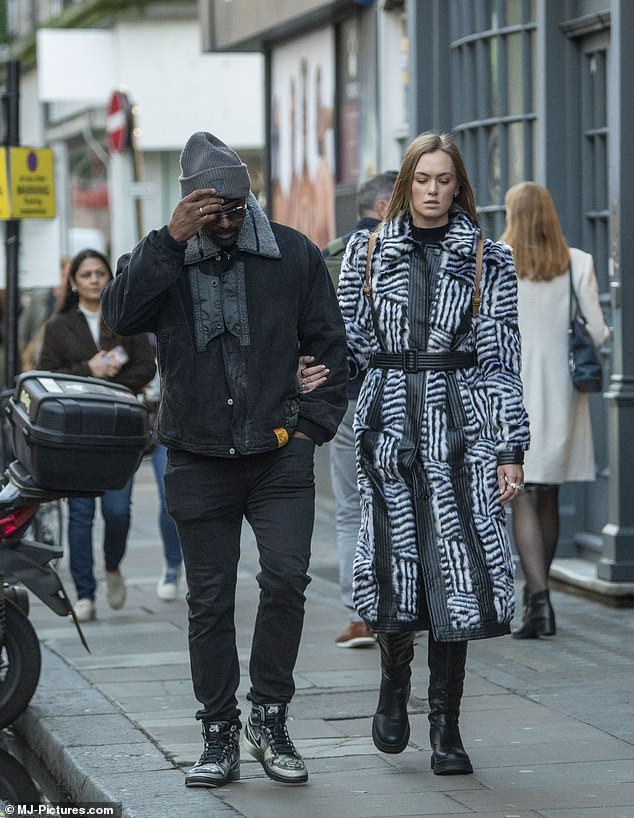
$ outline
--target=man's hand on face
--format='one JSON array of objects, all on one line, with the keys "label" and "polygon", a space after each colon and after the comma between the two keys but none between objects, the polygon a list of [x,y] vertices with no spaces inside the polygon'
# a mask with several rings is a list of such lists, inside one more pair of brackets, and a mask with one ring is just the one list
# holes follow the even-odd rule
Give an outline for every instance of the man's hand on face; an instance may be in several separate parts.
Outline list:
[{"label": "man's hand on face", "polygon": [[168,230],[173,239],[183,243],[196,234],[207,224],[216,221],[218,213],[223,209],[224,200],[216,195],[215,189],[200,189],[192,192],[182,199],[175,208],[168,226]]}]

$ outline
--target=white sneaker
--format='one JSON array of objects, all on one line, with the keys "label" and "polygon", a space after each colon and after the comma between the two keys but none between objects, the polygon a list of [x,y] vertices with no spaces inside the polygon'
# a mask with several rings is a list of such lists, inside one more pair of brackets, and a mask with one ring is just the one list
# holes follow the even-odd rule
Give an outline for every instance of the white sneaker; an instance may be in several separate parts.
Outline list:
[{"label": "white sneaker", "polygon": [[106,589],[106,595],[109,606],[113,609],[119,609],[123,607],[125,603],[127,593],[125,583],[119,570],[112,572],[105,571]]},{"label": "white sneaker", "polygon": [[181,570],[180,566],[176,568],[171,568],[166,566],[163,571],[162,575],[157,584],[156,593],[160,600],[167,601],[172,601],[176,599],[178,594],[178,587]]},{"label": "white sneaker", "polygon": [[94,620],[96,617],[96,608],[94,600],[87,598],[79,598],[73,607],[77,622],[84,623]]}]

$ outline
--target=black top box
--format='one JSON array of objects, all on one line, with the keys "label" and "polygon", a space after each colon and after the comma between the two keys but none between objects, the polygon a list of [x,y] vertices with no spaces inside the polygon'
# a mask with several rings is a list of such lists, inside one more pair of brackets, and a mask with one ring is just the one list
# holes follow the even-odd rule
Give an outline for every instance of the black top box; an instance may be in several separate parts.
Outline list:
[{"label": "black top box", "polygon": [[40,371],[28,371],[17,377],[15,395],[10,399],[7,410],[12,428],[14,455],[29,473],[38,486],[60,492],[101,492],[123,488],[138,467],[143,455],[147,432],[147,411],[127,387],[98,379]]}]

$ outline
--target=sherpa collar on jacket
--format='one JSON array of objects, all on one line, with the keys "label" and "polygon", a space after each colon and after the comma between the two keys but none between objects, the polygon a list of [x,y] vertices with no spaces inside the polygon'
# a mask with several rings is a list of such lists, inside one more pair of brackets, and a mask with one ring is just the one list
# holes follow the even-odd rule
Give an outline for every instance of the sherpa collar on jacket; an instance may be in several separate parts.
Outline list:
[{"label": "sherpa collar on jacket", "polygon": [[[247,199],[247,211],[236,245],[238,250],[270,258],[281,258],[281,254],[268,219],[259,205],[254,195],[250,193]],[[204,233],[199,233],[188,240],[185,252],[185,265],[198,263],[217,254],[222,250]]]},{"label": "sherpa collar on jacket", "polygon": [[[453,254],[466,257],[472,256],[475,252],[477,240],[480,235],[480,230],[468,214],[463,211],[456,210],[449,213],[450,227],[442,243],[442,248]],[[396,238],[401,236],[413,241],[411,229],[411,221],[408,215],[400,214],[392,220],[385,223],[381,229],[381,234],[386,238]]]}]

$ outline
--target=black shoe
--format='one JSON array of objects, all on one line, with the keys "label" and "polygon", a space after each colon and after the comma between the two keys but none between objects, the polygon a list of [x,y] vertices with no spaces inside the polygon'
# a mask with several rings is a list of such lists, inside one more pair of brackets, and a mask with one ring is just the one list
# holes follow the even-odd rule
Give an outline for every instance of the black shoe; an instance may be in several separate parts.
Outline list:
[{"label": "black shoe", "polygon": [[243,731],[243,743],[246,750],[261,763],[266,774],[272,779],[281,783],[301,784],[307,781],[308,773],[303,760],[295,748],[286,728],[287,706],[281,702],[254,706]]},{"label": "black shoe", "polygon": [[554,611],[550,602],[548,590],[528,594],[528,603],[522,624],[518,629],[512,632],[512,637],[518,639],[537,638],[541,636],[550,636],[555,635],[556,629]]},{"label": "black shoe", "polygon": [[239,726],[226,721],[202,723],[202,733],[204,741],[204,748],[199,760],[187,772],[185,778],[185,785],[189,787],[220,787],[231,781],[240,780]]},{"label": "black shoe", "polygon": [[463,746],[459,730],[457,717],[442,714],[430,717],[430,742],[432,750],[431,767],[435,775],[473,774],[473,769],[470,759]]}]

